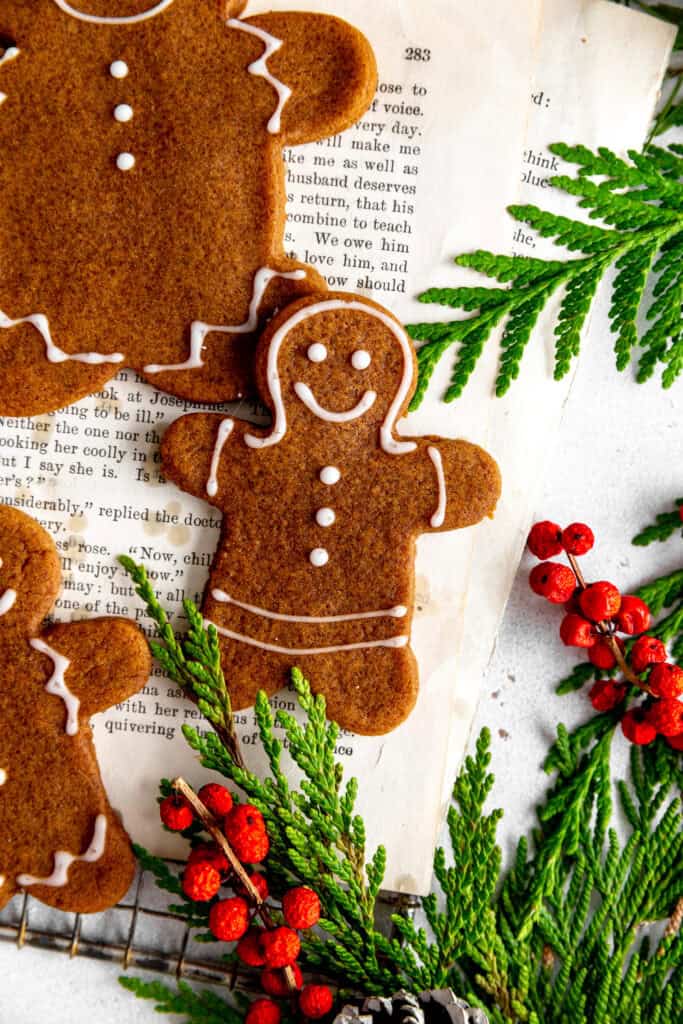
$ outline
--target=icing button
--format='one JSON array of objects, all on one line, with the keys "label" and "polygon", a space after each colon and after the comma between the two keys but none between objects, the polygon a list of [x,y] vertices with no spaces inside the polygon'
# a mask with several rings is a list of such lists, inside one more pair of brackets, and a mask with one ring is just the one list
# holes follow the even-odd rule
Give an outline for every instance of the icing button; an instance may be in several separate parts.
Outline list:
[{"label": "icing button", "polygon": [[135,158],[131,153],[123,152],[118,155],[116,161],[117,168],[122,171],[130,171],[135,165]]},{"label": "icing button", "polygon": [[133,117],[133,108],[129,105],[124,103],[116,106],[113,112],[113,115],[116,121],[120,123],[128,123]]},{"label": "icing button", "polygon": [[314,567],[322,567],[329,561],[329,554],[325,548],[315,548],[310,552],[309,559],[311,563]]},{"label": "icing button", "polygon": [[327,349],[325,345],[321,343],[312,343],[307,350],[307,358],[314,363],[322,363],[327,357]]},{"label": "icing button", "polygon": [[109,70],[112,77],[116,79],[124,79],[129,73],[129,68],[125,61],[121,60],[115,60],[110,66]]},{"label": "icing button", "polygon": [[336,467],[332,466],[326,466],[320,471],[319,476],[320,481],[326,485],[331,486],[335,484],[340,480],[341,476],[340,470]]},{"label": "icing button", "polygon": [[324,507],[317,510],[315,518],[318,525],[322,527],[330,527],[335,522],[336,516],[334,510],[328,507]]},{"label": "icing button", "polygon": [[351,363],[354,369],[361,371],[367,369],[370,365],[372,360],[370,354],[364,350],[356,350],[351,357]]}]

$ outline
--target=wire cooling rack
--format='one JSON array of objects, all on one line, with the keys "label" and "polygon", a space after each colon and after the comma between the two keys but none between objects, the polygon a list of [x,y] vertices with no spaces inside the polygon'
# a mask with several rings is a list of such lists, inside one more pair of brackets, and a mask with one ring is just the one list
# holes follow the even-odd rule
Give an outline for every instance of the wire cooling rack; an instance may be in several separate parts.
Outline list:
[{"label": "wire cooling rack", "polygon": [[[219,943],[199,943],[193,939],[191,927],[167,909],[175,897],[158,889],[150,873],[139,869],[134,883],[123,901],[110,910],[94,915],[66,914],[43,906],[26,893],[15,897],[0,914],[0,941],[14,943],[19,950],[29,947],[37,947],[72,957],[80,956],[119,964],[124,970],[133,967],[198,982],[248,989],[255,988],[255,973],[239,969],[223,960],[224,946]],[[392,930],[391,913],[413,914],[419,903],[416,897],[384,891],[379,897],[380,927],[387,932]],[[166,861],[171,868],[182,866],[180,861]]]}]

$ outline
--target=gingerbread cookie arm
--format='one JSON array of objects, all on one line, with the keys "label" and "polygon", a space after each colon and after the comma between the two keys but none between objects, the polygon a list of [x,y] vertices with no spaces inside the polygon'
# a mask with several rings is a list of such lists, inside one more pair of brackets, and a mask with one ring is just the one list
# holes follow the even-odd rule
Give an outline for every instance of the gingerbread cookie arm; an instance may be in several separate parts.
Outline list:
[{"label": "gingerbread cookie arm", "polygon": [[45,631],[40,638],[30,641],[32,647],[52,662],[49,692],[61,698],[65,705],[66,732],[76,735],[82,722],[131,696],[142,688],[151,673],[151,657],[147,643],[141,631],[129,620],[118,618],[103,618],[81,622],[58,624]]},{"label": "gingerbread cookie arm", "polygon": [[[217,414],[192,414],[177,419],[166,432],[161,445],[162,471],[165,477],[181,489],[218,507],[222,507],[221,496],[231,492],[241,484],[239,478],[244,472],[238,454],[246,455],[248,450],[242,441],[244,434],[254,430],[248,423]],[[234,458],[227,458],[229,450],[234,452]],[[234,450],[240,444],[240,453]]]},{"label": "gingerbread cookie arm", "polygon": [[501,476],[495,460],[482,448],[466,441],[427,437],[422,439],[420,445],[421,454],[428,467],[424,469],[425,493],[430,495],[431,505],[428,514],[428,530],[437,532],[458,529],[473,525],[485,518],[493,516],[501,490]]},{"label": "gingerbread cookie arm", "polygon": [[351,126],[364,114],[371,102],[377,86],[377,66],[370,44],[358,30],[337,17],[313,13],[297,12],[271,13],[231,22],[231,27],[255,32],[263,47],[263,54],[249,70],[269,81],[277,95],[277,104],[268,130],[283,145],[301,144],[335,134]]}]

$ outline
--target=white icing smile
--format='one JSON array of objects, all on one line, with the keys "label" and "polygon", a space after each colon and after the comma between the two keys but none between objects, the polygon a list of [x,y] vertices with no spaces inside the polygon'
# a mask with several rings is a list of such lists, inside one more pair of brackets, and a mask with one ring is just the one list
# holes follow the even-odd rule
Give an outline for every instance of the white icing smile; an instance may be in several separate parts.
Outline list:
[{"label": "white icing smile", "polygon": [[162,12],[172,5],[173,0],[161,0],[146,10],[137,14],[128,16],[102,16],[85,13],[79,10],[66,0],[54,0],[57,6],[65,13],[79,20],[93,24],[114,25],[124,25],[137,23],[151,18]]},{"label": "white icing smile", "polygon": [[346,423],[354,420],[364,415],[374,405],[377,395],[375,391],[366,391],[356,405],[351,409],[345,412],[336,412],[328,410],[318,403],[309,386],[301,382],[295,382],[294,387],[295,393],[301,402],[315,415],[322,420],[333,423]]}]

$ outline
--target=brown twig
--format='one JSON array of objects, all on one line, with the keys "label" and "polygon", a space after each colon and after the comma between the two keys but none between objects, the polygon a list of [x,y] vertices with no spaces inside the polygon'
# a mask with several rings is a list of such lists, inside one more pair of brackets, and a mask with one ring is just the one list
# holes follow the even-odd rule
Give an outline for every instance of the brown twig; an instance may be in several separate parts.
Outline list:
[{"label": "brown twig", "polygon": [[683,924],[683,896],[678,901],[670,918],[663,935],[664,938],[668,938],[676,936],[680,931]]},{"label": "brown twig", "polygon": [[[259,892],[251,881],[244,867],[237,857],[226,837],[220,828],[217,820],[199,798],[192,788],[181,776],[172,781],[172,788],[184,797],[191,805],[196,815],[225,855],[245,890],[250,901],[254,906],[265,927],[271,929],[276,926]],[[290,992],[295,992],[297,988],[294,972],[291,966],[283,968],[284,979]]]}]

